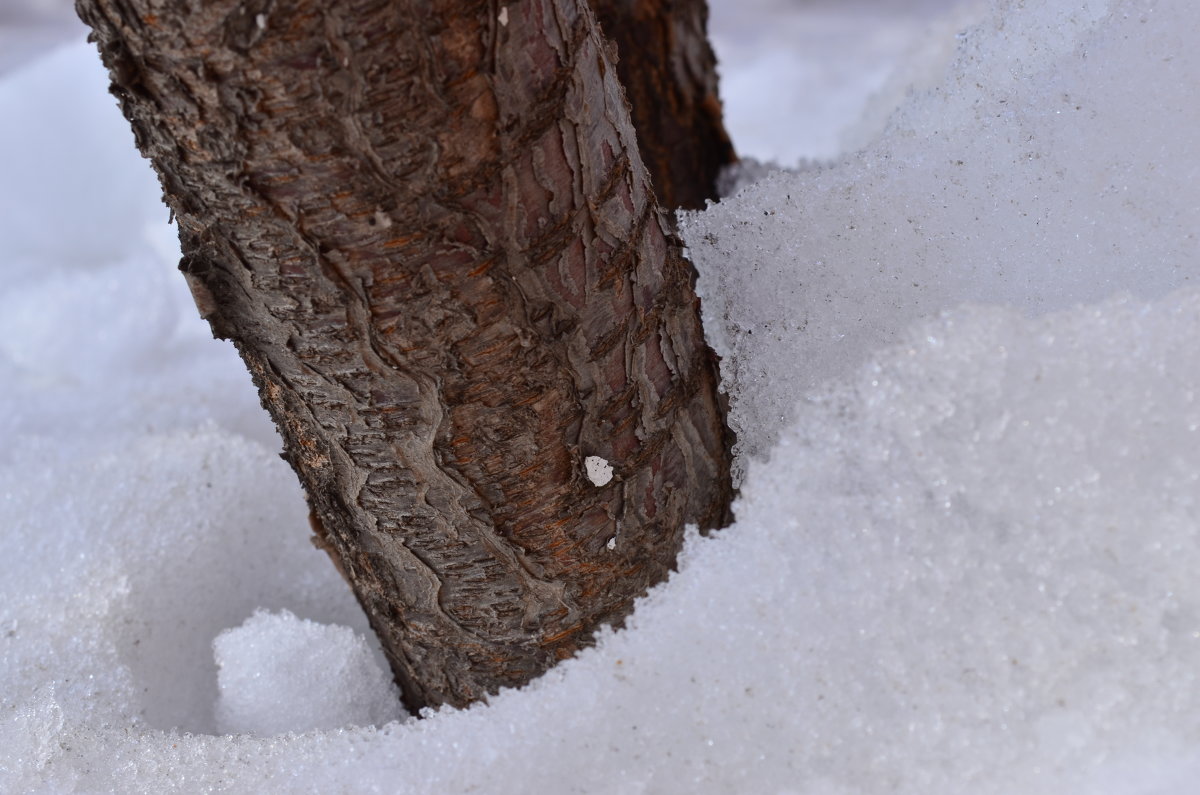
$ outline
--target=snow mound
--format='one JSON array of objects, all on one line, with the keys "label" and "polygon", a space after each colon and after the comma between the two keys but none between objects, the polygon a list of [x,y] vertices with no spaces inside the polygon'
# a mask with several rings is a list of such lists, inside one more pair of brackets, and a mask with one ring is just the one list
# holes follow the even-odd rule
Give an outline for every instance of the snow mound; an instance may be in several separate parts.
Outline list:
[{"label": "snow mound", "polygon": [[945,82],[901,108],[878,143],[831,166],[796,174],[776,174],[707,211],[683,218],[683,233],[698,268],[708,337],[720,355],[731,400],[731,424],[738,435],[739,475],[747,458],[767,454],[800,397],[830,379],[843,376],[917,320],[966,302],[1000,303],[1035,314],[1102,299],[1123,288],[1148,299],[1196,282],[1195,263],[1200,260],[1200,108],[1192,91],[1200,68],[1200,51],[1180,32],[1200,29],[1200,6],[1182,2],[1092,2],[995,3],[985,21],[957,38],[957,60]]},{"label": "snow mound", "polygon": [[27,440],[13,453],[17,463],[0,468],[0,525],[12,540],[5,555],[0,626],[10,639],[0,671],[4,699],[19,701],[32,693],[53,689],[63,701],[62,713],[68,722],[129,722],[141,729],[216,731],[213,709],[218,693],[211,641],[223,630],[235,626],[257,608],[290,609],[304,617],[369,631],[357,603],[326,558],[308,542],[306,510],[294,475],[276,455],[229,433],[211,430],[136,437],[119,448],[86,456],[61,451],[45,440]]},{"label": "snow mound", "polygon": [[[642,601],[625,632],[604,634],[597,646],[520,691],[508,691],[468,711],[445,710],[411,723],[272,738],[188,735],[153,730],[127,712],[145,674],[122,660],[111,636],[134,617],[149,623],[159,605],[126,606],[138,588],[129,577],[71,578],[88,588],[54,612],[58,591],[50,582],[28,602],[24,619],[5,601],[4,622],[21,632],[20,659],[5,659],[9,694],[25,694],[10,707],[3,737],[12,739],[7,790],[121,789],[128,792],[396,790],[431,793],[556,791],[567,780],[585,792],[714,792],[747,791],[950,793],[1190,793],[1200,740],[1200,590],[1194,574],[1200,564],[1200,399],[1194,386],[1200,367],[1200,291],[1187,290],[1149,304],[1128,297],[1031,320],[1010,309],[961,308],[916,326],[845,379],[806,402],[767,462],[753,466],[736,509],[738,524],[708,539],[690,538],[677,575]],[[294,619],[261,616],[218,640],[218,654],[259,658],[236,665],[244,677],[221,693],[247,693],[250,706],[225,727],[266,732],[305,729],[311,716],[329,709],[319,693],[307,693],[304,718],[281,706],[280,723],[265,727],[267,691],[298,698],[326,680],[291,673],[252,646],[272,633],[276,649],[300,638]],[[175,509],[204,523],[211,501],[173,494]],[[245,556],[234,556],[211,577],[251,579]],[[344,641],[332,643],[332,657],[351,657]],[[168,628],[191,614],[167,616]]]},{"label": "snow mound", "polygon": [[364,638],[348,627],[325,625],[300,619],[286,609],[277,614],[259,610],[239,627],[223,631],[214,641],[214,654],[218,670],[219,699],[216,710],[218,732],[228,734],[247,733],[268,736],[293,732],[384,724],[402,717],[397,688],[374,655]]},{"label": "snow mound", "polygon": [[908,88],[941,77],[952,49],[953,35],[966,17],[961,0],[805,0],[799,10],[797,0],[713,0],[709,29],[719,61],[725,120],[739,154],[792,167],[804,161],[836,158],[847,142],[856,143],[874,137],[883,128],[889,112],[901,103]]}]

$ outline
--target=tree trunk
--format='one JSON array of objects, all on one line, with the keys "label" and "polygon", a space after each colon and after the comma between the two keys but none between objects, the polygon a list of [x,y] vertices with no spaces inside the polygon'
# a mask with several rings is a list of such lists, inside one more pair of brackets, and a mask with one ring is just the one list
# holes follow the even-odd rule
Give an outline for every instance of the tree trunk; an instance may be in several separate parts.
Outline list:
[{"label": "tree trunk", "polygon": [[703,209],[706,199],[717,199],[716,182],[722,167],[736,161],[732,143],[723,125],[715,56],[707,37],[708,6],[705,0],[593,0],[592,5],[604,34],[618,49],[617,72],[629,100],[641,156],[650,174],[660,205],[666,208]]},{"label": "tree trunk", "polygon": [[[467,703],[501,687],[520,685],[583,646],[601,623],[621,621],[637,597],[672,568],[686,522],[719,527],[729,514],[728,440],[717,398],[716,360],[703,342],[691,268],[655,202],[612,62],[589,9],[574,0],[535,0],[507,5],[466,0],[78,0],[142,152],[152,160],[179,225],[185,271],[200,309],[218,335],[236,343],[285,441],[285,454],[304,484],[321,539],[349,580],[386,650],[408,707]],[[585,463],[592,455],[612,464],[612,482],[589,479]]]}]

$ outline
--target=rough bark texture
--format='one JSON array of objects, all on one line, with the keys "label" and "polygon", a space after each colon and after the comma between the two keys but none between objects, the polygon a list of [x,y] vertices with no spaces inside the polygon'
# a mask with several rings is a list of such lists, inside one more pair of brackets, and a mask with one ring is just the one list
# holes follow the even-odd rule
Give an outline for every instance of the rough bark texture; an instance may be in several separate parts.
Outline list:
[{"label": "rough bark texture", "polygon": [[[346,574],[383,643],[409,706],[467,703],[503,686],[521,684],[581,647],[600,623],[621,620],[638,596],[672,567],[685,524],[721,525],[729,511],[728,442],[717,400],[715,361],[703,341],[691,270],[656,206],[616,74],[590,11],[572,0],[536,0],[508,5],[468,0],[79,0],[141,150],[153,161],[180,229],[184,271],[215,333],[237,344],[285,441],[286,454],[306,488],[319,535]],[[584,458],[593,454],[612,462],[617,477],[601,488],[584,477]]]},{"label": "rough bark texture", "polygon": [[592,5],[604,34],[618,49],[617,71],[631,106],[641,157],[649,171],[659,203],[666,208],[703,209],[706,199],[717,199],[716,184],[721,168],[737,159],[723,124],[715,56],[707,36],[707,0],[593,0]]}]

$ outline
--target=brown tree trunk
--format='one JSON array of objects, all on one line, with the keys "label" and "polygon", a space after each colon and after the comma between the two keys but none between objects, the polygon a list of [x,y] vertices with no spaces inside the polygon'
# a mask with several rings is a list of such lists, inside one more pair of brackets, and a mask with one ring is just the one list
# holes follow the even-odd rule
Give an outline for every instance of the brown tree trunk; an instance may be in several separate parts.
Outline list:
[{"label": "brown tree trunk", "polygon": [[592,5],[605,36],[614,43],[618,51],[617,70],[631,107],[641,157],[648,170],[661,207],[702,209],[707,199],[717,199],[716,184],[721,168],[737,160],[724,124],[718,90],[716,59],[707,36],[708,7],[705,0],[593,0]]},{"label": "brown tree trunk", "polygon": [[[385,647],[408,706],[467,703],[501,687],[519,685],[580,648],[599,624],[621,620],[635,598],[670,571],[687,522],[713,528],[726,520],[730,495],[727,434],[717,400],[715,360],[703,341],[691,270],[655,203],[617,77],[590,10],[574,0],[533,0],[510,4],[455,0],[78,0],[79,14],[92,28],[139,147],[153,162],[179,224],[185,273],[215,333],[237,344],[285,441],[286,455],[306,488],[319,533],[349,580]],[[584,461],[593,455],[611,463],[616,475],[602,486],[588,478]]]}]

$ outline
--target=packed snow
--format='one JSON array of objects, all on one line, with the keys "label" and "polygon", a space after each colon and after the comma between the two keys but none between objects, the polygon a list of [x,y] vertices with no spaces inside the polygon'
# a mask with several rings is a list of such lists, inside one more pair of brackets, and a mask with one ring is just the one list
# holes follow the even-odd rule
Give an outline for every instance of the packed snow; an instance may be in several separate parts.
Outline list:
[{"label": "packed snow", "polygon": [[[804,793],[1193,794],[1200,772],[1200,292],[1195,284],[1200,206],[1199,8],[1185,0],[1004,0],[966,8],[925,0],[906,16],[854,0],[864,39],[833,3],[785,6],[761,0],[747,7],[774,36],[721,27],[733,128],[756,121],[782,86],[759,87],[740,116],[733,97],[764,64],[815,62],[837,49],[846,78],[797,84],[828,95],[824,110],[764,133],[745,153],[802,167],[786,174],[743,168],[741,193],[683,221],[739,437],[737,523],[706,538],[690,535],[675,575],[640,602],[627,627],[529,685],[468,709],[404,717],[361,611],[325,554],[312,546],[302,497],[240,363],[227,345],[211,339],[174,267],[178,252],[155,184],[110,96],[94,50],[79,42],[0,65],[0,530],[0,792]],[[807,162],[862,144],[824,166]]]},{"label": "packed snow", "polygon": [[213,643],[218,672],[217,731],[224,734],[248,733],[265,736],[320,729],[335,729],[350,725],[381,725],[403,717],[398,689],[375,657],[364,638],[349,627],[322,624],[298,618],[286,609],[278,614],[258,611],[239,627],[223,631]]},{"label": "packed snow", "polygon": [[1041,11],[993,12],[987,22],[957,36],[957,62],[944,81],[892,115],[884,141],[829,168],[768,176],[744,194],[684,223],[685,235],[699,270],[708,338],[727,360],[724,375],[733,381],[731,423],[746,457],[766,455],[799,397],[850,372],[890,343],[915,320],[964,302],[1002,304],[1036,315],[1124,292],[1155,299],[1182,285],[1200,285],[1192,271],[1200,261],[1200,135],[1195,92],[1200,56],[1181,36],[1192,20],[1178,17],[1171,2],[1106,3],[1040,2]]}]

